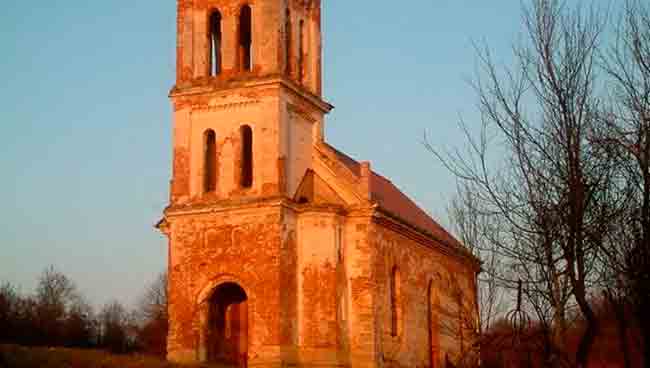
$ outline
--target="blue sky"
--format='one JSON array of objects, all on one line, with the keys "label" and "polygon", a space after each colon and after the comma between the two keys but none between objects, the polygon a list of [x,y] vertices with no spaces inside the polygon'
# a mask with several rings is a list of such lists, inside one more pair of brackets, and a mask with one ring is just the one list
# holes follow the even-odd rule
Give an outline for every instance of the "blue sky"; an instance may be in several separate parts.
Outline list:
[{"label": "blue sky", "polygon": [[[108,2],[69,0],[64,2],[8,0],[0,14],[0,164],[0,280],[18,284],[24,292],[32,292],[38,274],[50,263],[71,277],[94,305],[116,298],[130,305],[166,263],[166,239],[153,228],[167,202],[171,154],[171,111],[167,94],[174,80],[175,54],[175,0],[112,0]],[[371,160],[374,169],[390,179],[445,224],[445,208],[455,189],[455,179],[419,144],[426,129],[437,146],[460,146],[464,142],[456,125],[459,115],[476,124],[475,95],[468,82],[477,66],[472,41],[486,41],[500,60],[510,61],[510,46],[520,33],[520,0],[412,0],[408,2],[357,0],[324,0],[324,98],[336,107],[326,121],[327,141],[360,160]]]}]

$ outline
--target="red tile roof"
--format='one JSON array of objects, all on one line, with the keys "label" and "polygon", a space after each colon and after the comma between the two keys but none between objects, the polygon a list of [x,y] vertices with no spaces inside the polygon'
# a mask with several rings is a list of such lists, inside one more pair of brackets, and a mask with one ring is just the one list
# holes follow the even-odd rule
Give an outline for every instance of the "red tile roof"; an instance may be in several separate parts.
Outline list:
[{"label": "red tile roof", "polygon": [[[384,211],[410,225],[429,234],[437,239],[446,243],[451,246],[462,247],[458,240],[447,231],[390,181],[386,178],[372,171],[371,181],[370,183],[372,200],[376,202]],[[361,176],[361,164],[346,154],[329,145],[327,145],[344,165],[357,176]]]}]

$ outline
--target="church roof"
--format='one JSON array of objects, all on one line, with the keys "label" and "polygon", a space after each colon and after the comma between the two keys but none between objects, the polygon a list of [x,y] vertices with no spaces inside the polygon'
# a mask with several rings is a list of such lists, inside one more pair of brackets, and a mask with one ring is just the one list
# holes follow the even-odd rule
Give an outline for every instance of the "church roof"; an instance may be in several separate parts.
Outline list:
[{"label": "church roof", "polygon": [[[373,171],[370,179],[371,197],[373,201],[377,203],[382,210],[404,222],[426,233],[449,246],[464,248],[458,240],[446,230],[430,216],[388,179]],[[325,144],[328,148],[335,153],[340,162],[344,164],[348,169],[358,177],[361,177],[361,164],[357,161],[346,154],[326,143]]]}]

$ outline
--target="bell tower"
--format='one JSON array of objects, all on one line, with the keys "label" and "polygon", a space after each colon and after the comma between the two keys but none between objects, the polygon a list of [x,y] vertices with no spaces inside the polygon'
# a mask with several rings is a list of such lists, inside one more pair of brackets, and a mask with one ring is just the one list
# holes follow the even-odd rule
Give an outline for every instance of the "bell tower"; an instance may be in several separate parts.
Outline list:
[{"label": "bell tower", "polygon": [[292,197],[311,160],[313,143],[323,139],[323,117],[332,107],[321,99],[321,13],[319,0],[178,0],[177,81],[170,94],[174,110],[174,167],[171,195],[172,204],[183,204],[219,200],[248,199],[278,196]]},{"label": "bell tower", "polygon": [[320,0],[253,0],[249,1],[227,0],[178,0],[177,77],[177,88],[186,88],[193,85],[209,84],[210,80],[216,79],[222,82],[231,80],[235,77],[245,78],[277,75],[282,75],[319,97],[321,93],[321,47]]},{"label": "bell tower", "polygon": [[[170,96],[173,108],[173,168],[169,205],[157,227],[169,237],[169,314],[168,359],[179,362],[214,362],[240,366],[281,367],[287,362],[310,361],[304,350],[305,343],[320,352],[320,342],[302,342],[299,324],[313,319],[299,317],[302,306],[314,303],[299,298],[298,239],[299,216],[294,199],[301,184],[313,169],[319,143],[323,142],[324,116],[333,108],[321,98],[321,0],[177,0],[177,75]],[[335,349],[329,348],[313,359],[337,360]],[[329,333],[327,343],[335,347],[335,334]],[[328,318],[337,315],[328,309]],[[335,312],[333,301],[327,305]]]}]

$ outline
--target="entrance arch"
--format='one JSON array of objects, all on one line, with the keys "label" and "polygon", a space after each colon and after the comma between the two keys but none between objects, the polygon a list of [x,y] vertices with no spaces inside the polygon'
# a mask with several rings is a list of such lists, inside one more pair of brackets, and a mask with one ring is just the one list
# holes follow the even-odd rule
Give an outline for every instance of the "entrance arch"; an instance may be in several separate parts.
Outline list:
[{"label": "entrance arch", "polygon": [[225,282],[216,287],[207,301],[207,316],[204,327],[206,362],[223,364],[234,367],[246,367],[248,359],[248,296],[242,287],[233,282]]}]

